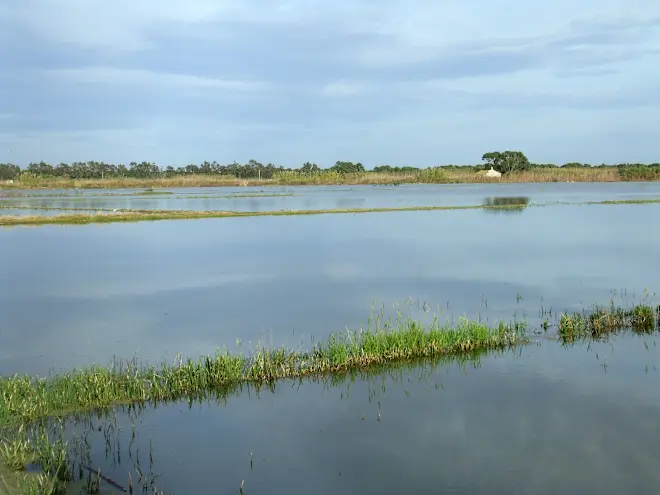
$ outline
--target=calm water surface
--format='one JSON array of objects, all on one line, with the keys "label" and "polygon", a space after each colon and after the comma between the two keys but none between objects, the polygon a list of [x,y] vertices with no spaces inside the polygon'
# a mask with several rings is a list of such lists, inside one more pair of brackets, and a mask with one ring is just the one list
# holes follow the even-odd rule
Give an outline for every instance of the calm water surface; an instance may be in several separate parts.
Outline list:
[{"label": "calm water surface", "polygon": [[219,403],[174,403],[130,417],[119,412],[116,424],[120,432],[107,432],[107,421],[93,420],[102,432],[91,432],[91,465],[126,485],[129,470],[137,480],[135,467],[139,461],[141,469],[164,493],[236,493],[243,480],[245,493],[302,494],[460,493],[507,494],[657,493],[660,483],[657,418],[660,402],[656,364],[659,357],[655,337],[617,339],[615,347],[607,344],[579,345],[565,349],[552,341],[482,358],[479,365],[448,363],[419,365],[372,376],[347,378],[342,382],[280,382],[273,391],[246,390]]},{"label": "calm water surface", "polygon": [[[575,202],[632,199],[660,198],[660,184],[656,182],[646,183],[583,183],[511,184],[405,185],[397,186],[271,187],[257,189],[244,187],[196,188],[166,189],[174,194],[157,196],[147,195],[128,195],[127,190],[93,190],[75,191],[61,190],[35,191],[0,191],[0,206],[7,207],[12,205],[59,208],[223,210],[248,211],[395,207],[440,205],[451,206],[480,205],[490,197],[505,196],[527,196],[531,202],[543,204],[550,202]],[[31,197],[10,197],[16,194],[27,195]],[[264,196],[276,194],[288,194],[288,196]],[[66,193],[66,197],[52,196]],[[122,196],[107,196],[114,193]]]},{"label": "calm water surface", "polygon": [[158,360],[210,352],[225,345],[231,348],[239,337],[246,346],[257,341],[290,345],[309,345],[311,337],[321,338],[347,326],[355,328],[365,324],[373,303],[389,308],[412,297],[416,304],[442,310],[442,318],[474,317],[510,319],[515,315],[533,320],[541,307],[562,311],[610,301],[610,290],[629,289],[638,300],[646,286],[652,290],[660,272],[660,230],[653,228],[660,213],[660,204],[601,206],[552,206],[505,213],[479,210],[192,220],[80,226],[52,226],[0,229],[0,254],[5,261],[0,274],[0,373],[44,373],[92,363],[107,363],[115,356]]}]

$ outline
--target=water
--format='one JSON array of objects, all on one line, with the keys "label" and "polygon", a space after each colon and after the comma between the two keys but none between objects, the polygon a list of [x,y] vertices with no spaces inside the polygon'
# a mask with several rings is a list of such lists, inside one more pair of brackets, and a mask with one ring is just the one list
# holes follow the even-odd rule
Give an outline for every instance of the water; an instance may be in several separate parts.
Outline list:
[{"label": "water", "polygon": [[[533,329],[540,324],[540,310],[582,310],[594,303],[660,301],[653,293],[660,269],[659,205],[551,205],[558,201],[577,202],[660,197],[660,184],[568,184],[299,188],[280,189],[297,196],[197,200],[209,191],[176,191],[183,198],[111,197],[90,198],[112,208],[158,203],[157,208],[199,208],[195,202],[209,201],[209,206],[245,201],[248,209],[337,208],[341,198],[361,200],[361,207],[431,204],[472,205],[507,196],[549,205],[512,211],[467,210],[275,217],[258,217],[0,229],[0,374],[41,374],[95,363],[108,364],[113,356],[151,361],[208,353],[241,339],[244,350],[258,341],[304,347],[334,331],[363,326],[374,303],[421,315],[425,303],[442,318],[479,317],[490,320],[526,318]],[[118,413],[121,465],[106,458],[103,421],[101,431],[90,434],[93,464],[125,486],[129,470],[136,481],[135,456],[139,445],[142,472],[156,475],[155,485],[167,493],[235,493],[244,479],[244,493],[655,493],[659,487],[656,417],[660,406],[656,338],[619,335],[610,342],[565,348],[545,337],[517,351],[483,357],[478,367],[428,363],[338,384],[280,382],[274,392],[245,389],[224,401],[198,404],[176,403],[144,411],[135,419],[136,443],[130,447],[132,426],[126,413]],[[42,201],[60,208],[86,202],[62,198],[6,199],[25,206]],[[239,193],[247,188],[236,188],[211,194]],[[154,466],[148,468],[150,448]]]},{"label": "water", "polygon": [[[467,316],[509,320],[515,315],[534,319],[541,307],[579,310],[594,303],[608,303],[611,290],[628,289],[638,298],[646,286],[652,289],[660,269],[660,231],[654,228],[660,209],[660,204],[639,205],[551,206],[504,214],[480,210],[211,219],[80,226],[52,226],[0,229],[0,254],[5,263],[0,275],[0,373],[46,373],[94,363],[107,364],[113,356],[153,360],[212,352],[219,346],[233,347],[238,338],[247,346],[258,341],[294,346],[305,345],[332,332],[365,324],[373,303],[389,308],[410,298],[418,305],[426,303],[444,318]],[[396,196],[399,189],[390,187],[388,195]]]},{"label": "water", "polygon": [[123,190],[87,190],[79,191],[59,190],[37,191],[0,191],[0,206],[7,207],[16,206],[62,208],[122,209],[222,210],[245,211],[372,208],[387,207],[433,206],[470,206],[482,204],[493,196],[528,197],[532,203],[543,204],[551,202],[583,202],[588,201],[660,198],[660,183],[578,183],[500,184],[496,185],[482,184],[376,186],[344,186],[272,187],[255,189],[243,187],[197,188],[172,188],[163,190],[173,193],[164,195],[139,195],[140,189],[130,194]]}]

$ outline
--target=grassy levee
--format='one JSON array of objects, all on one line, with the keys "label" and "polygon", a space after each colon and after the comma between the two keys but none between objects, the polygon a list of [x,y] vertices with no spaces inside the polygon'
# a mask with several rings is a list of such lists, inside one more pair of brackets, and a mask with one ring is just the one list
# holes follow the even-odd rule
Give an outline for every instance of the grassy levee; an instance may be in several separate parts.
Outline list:
[{"label": "grassy levee", "polygon": [[73,179],[62,177],[45,177],[26,175],[23,179],[19,178],[10,183],[0,182],[0,188],[11,189],[37,189],[41,188],[66,189],[75,188],[86,189],[161,188],[290,185],[345,185],[435,183],[480,183],[484,182],[507,183],[542,182],[605,182],[628,181],[649,181],[660,180],[660,171],[647,167],[620,168],[613,166],[605,168],[545,168],[541,167],[519,172],[513,172],[494,179],[486,176],[484,171],[476,171],[471,168],[464,169],[447,167],[424,169],[408,172],[391,173],[385,172],[340,173],[333,171],[324,171],[309,174],[292,171],[278,172],[270,179],[243,178],[227,175],[182,175],[152,178],[114,177],[99,179]]},{"label": "grassy levee", "polygon": [[480,349],[497,349],[516,345],[525,340],[524,327],[521,323],[504,324],[491,328],[486,324],[462,319],[453,327],[439,322],[437,318],[428,326],[409,318],[400,320],[395,324],[370,329],[333,334],[327,341],[318,344],[310,351],[259,348],[251,355],[233,354],[223,351],[196,359],[180,360],[173,364],[164,363],[159,366],[141,366],[134,361],[117,362],[111,367],[95,366],[45,378],[22,376],[16,376],[0,379],[0,424],[22,424],[45,418],[114,405],[138,402],[168,401],[240,382],[256,382],[340,372],[353,368],[363,368],[384,363],[426,357],[467,353]]},{"label": "grassy levee", "polygon": [[[227,218],[266,216],[296,216],[330,214],[349,214],[395,212],[416,211],[428,211],[489,208],[498,209],[506,208],[506,206],[498,206],[488,207],[480,205],[472,206],[429,206],[407,207],[361,208],[339,209],[300,210],[246,211],[229,211],[213,210],[203,211],[181,210],[121,210],[111,211],[107,209],[61,208],[37,207],[5,207],[17,209],[32,209],[73,211],[77,213],[52,215],[0,215],[0,226],[40,225],[53,224],[74,225],[79,224],[128,222],[184,219]],[[84,211],[92,211],[95,213],[81,213]]]},{"label": "grassy levee", "polygon": [[[521,205],[515,204],[448,205],[432,206],[389,207],[307,210],[278,210],[262,211],[208,210],[203,211],[185,210],[137,210],[90,208],[58,207],[14,205],[2,203],[0,209],[70,211],[75,212],[53,215],[0,215],[0,226],[18,226],[58,224],[63,225],[79,225],[107,223],[170,220],[252,217],[263,216],[290,216],[336,214],[352,214],[398,212],[427,211],[466,210],[482,209],[487,210],[519,210]],[[591,201],[581,202],[558,202],[542,204],[529,204],[524,207],[536,207],[568,205],[644,205],[660,203],[660,199],[652,198],[648,199]]]}]

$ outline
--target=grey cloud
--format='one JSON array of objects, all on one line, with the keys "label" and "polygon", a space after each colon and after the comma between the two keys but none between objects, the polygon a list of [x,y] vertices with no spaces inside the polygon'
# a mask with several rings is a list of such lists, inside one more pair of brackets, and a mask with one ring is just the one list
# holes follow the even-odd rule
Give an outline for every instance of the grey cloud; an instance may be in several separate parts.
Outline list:
[{"label": "grey cloud", "polygon": [[[379,81],[385,78],[394,81],[408,81],[433,78],[451,78],[512,73],[551,65],[570,66],[598,66],[647,54],[649,47],[630,47],[646,39],[660,24],[660,17],[643,21],[622,19],[617,23],[582,22],[573,24],[567,34],[550,39],[546,37],[472,41],[444,47],[420,61],[411,57],[410,61],[382,66],[365,65],[356,55],[372,49],[396,51],[400,41],[393,35],[351,32],[339,25],[317,22],[300,25],[281,23],[218,22],[171,28],[165,31],[153,29],[148,35],[153,48],[123,54],[120,63],[111,56],[94,50],[76,48],[67,44],[47,43],[37,35],[28,36],[14,28],[13,37],[26,41],[16,45],[9,55],[12,67],[39,67],[62,68],[115,64],[124,68],[145,69],[208,77],[270,81],[295,86],[325,83],[348,75],[357,80]],[[603,53],[603,46],[615,46],[618,50]]]},{"label": "grey cloud", "polygon": [[563,68],[555,71],[554,75],[559,78],[566,78],[564,79],[582,77],[593,77],[610,76],[618,73],[619,71],[613,68],[602,68],[598,67],[594,68],[585,68],[575,67],[573,68]]},{"label": "grey cloud", "polygon": [[[252,149],[256,139],[264,149],[292,149],[290,141],[305,142],[309,149],[337,146],[328,144],[323,131],[340,137],[350,129],[394,128],[415,129],[414,122],[430,122],[445,114],[460,115],[480,126],[485,115],[515,129],[517,118],[553,107],[589,112],[606,109],[638,109],[660,103],[653,74],[649,71],[647,88],[625,76],[623,64],[638,60],[637,73],[643,57],[657,57],[660,51],[654,39],[660,26],[660,17],[603,21],[592,19],[572,23],[560,34],[488,39],[466,33],[464,42],[434,46],[437,40],[414,49],[390,28],[378,29],[377,23],[335,19],[337,12],[324,12],[307,20],[267,22],[263,19],[178,23],[171,19],[140,25],[139,38],[148,41],[143,49],[120,52],[51,40],[46,35],[0,18],[0,41],[11,48],[0,55],[9,70],[0,72],[0,113],[15,115],[10,119],[0,119],[0,133],[38,141],[38,132],[49,133],[51,144],[58,132],[90,132],[90,150],[97,131],[114,128],[122,137],[121,130],[138,129],[163,136],[179,126],[197,148],[214,149],[213,133],[221,134],[232,128],[248,130],[234,131],[224,141],[235,143],[234,148]],[[127,71],[125,84],[119,71],[105,81],[99,71],[84,84],[63,78],[60,70],[84,71],[100,66]],[[322,89],[328,84],[363,85],[364,92],[324,97]],[[489,76],[510,76],[511,87],[488,88]],[[402,129],[399,143],[414,142],[417,152],[425,145]],[[477,79],[484,76],[484,85],[470,84],[472,90],[460,89],[460,78]],[[241,84],[267,83],[268,88],[257,91],[239,91]],[[584,77],[589,75],[602,91],[588,93]],[[530,83],[529,91],[520,91],[520,74]],[[221,81],[236,82],[236,88],[226,91]],[[492,129],[475,128],[475,133],[486,136]],[[543,88],[545,80],[552,82],[552,88]],[[139,82],[130,78],[145,76]]]},{"label": "grey cloud", "polygon": [[[452,78],[504,74],[552,66],[582,67],[599,66],[658,52],[648,47],[631,45],[648,37],[659,26],[658,22],[645,21],[635,24],[623,19],[619,25],[588,24],[574,27],[572,31],[562,37],[529,39],[487,40],[458,44],[442,48],[435,54],[424,60],[415,60],[382,66],[365,65],[355,54],[373,47],[389,47],[395,52],[398,41],[391,35],[353,34],[319,23],[293,29],[286,25],[268,25],[255,27],[248,24],[214,25],[219,33],[204,41],[203,37],[193,40],[175,33],[153,38],[158,50],[151,53],[144,52],[132,54],[128,63],[130,67],[142,66],[146,63],[155,70],[164,69],[202,75],[264,79],[294,85],[319,84],[349,75],[354,79],[368,81],[410,81],[433,78]],[[617,50],[602,52],[605,46],[614,46]],[[176,53],[192,54],[187,57],[177,57]]]}]

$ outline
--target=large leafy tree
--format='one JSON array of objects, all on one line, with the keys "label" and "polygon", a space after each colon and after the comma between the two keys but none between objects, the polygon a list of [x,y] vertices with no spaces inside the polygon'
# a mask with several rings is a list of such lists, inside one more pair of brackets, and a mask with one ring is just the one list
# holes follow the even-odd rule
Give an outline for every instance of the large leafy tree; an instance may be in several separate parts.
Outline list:
[{"label": "large leafy tree", "polygon": [[334,166],[330,168],[330,170],[336,172],[344,174],[351,173],[358,173],[365,172],[365,169],[362,163],[358,162],[356,163],[345,161],[337,161]]},{"label": "large leafy tree", "polygon": [[0,163],[0,180],[12,180],[18,178],[21,172],[20,167],[16,165],[8,163]]},{"label": "large leafy tree", "polygon": [[501,152],[489,152],[484,154],[482,158],[486,163],[487,168],[491,167],[495,170],[503,174],[509,173],[515,171],[522,171],[530,168],[530,163],[527,157],[520,151],[505,151]]},{"label": "large leafy tree", "polygon": [[320,167],[315,163],[307,162],[305,162],[300,169],[300,172],[308,174],[317,173],[321,171]]}]

